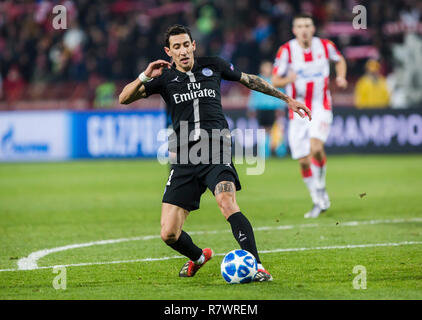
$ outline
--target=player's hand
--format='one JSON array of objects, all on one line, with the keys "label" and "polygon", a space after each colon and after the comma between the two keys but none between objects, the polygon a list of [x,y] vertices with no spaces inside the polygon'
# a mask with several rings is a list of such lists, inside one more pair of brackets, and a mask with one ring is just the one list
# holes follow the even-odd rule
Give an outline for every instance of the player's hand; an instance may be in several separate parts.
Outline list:
[{"label": "player's hand", "polygon": [[289,83],[293,83],[295,82],[297,78],[297,74],[294,71],[290,70],[289,69],[287,76],[286,76],[289,82]]},{"label": "player's hand", "polygon": [[339,88],[346,89],[348,84],[347,80],[344,77],[338,76],[336,78],[336,84]]},{"label": "player's hand", "polygon": [[312,120],[311,110],[305,105],[304,104],[293,99],[290,99],[287,103],[288,108],[297,113],[302,118],[306,117],[307,115],[310,121]]},{"label": "player's hand", "polygon": [[171,68],[171,64],[168,61],[160,59],[161,60],[157,60],[150,63],[144,72],[145,75],[150,78],[154,78],[159,76],[162,74],[163,68]]}]

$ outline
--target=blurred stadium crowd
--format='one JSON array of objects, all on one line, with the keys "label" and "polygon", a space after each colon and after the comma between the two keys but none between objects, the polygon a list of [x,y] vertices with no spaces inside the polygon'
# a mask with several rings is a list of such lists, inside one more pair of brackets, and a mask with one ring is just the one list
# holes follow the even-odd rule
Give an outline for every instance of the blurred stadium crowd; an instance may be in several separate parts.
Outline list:
[{"label": "blurred stadium crowd", "polygon": [[[7,1],[0,2],[0,68],[1,74],[0,109],[57,108],[83,109],[87,108],[118,107],[115,101],[116,93],[124,83],[135,78],[152,59],[167,58],[162,48],[164,44],[163,36],[167,27],[175,23],[186,24],[191,28],[194,39],[198,42],[197,55],[218,55],[234,63],[241,71],[258,74],[260,62],[266,60],[273,61],[276,51],[281,44],[292,38],[291,27],[292,16],[300,12],[312,13],[317,27],[317,35],[332,39],[348,61],[348,79],[351,84],[347,92],[338,92],[332,87],[335,104],[354,107],[354,85],[370,66],[381,77],[391,75],[396,67],[403,65],[406,54],[394,49],[395,45],[404,46],[407,34],[417,34],[409,46],[416,46],[422,32],[422,1],[414,0],[383,1],[325,0],[306,1],[286,0],[222,0],[206,1],[127,0],[107,1],[88,0],[44,1]],[[52,7],[59,4],[67,8],[67,30],[57,30],[52,27]],[[367,8],[367,29],[354,29],[351,22],[356,15],[352,8],[359,4]],[[243,89],[235,85],[226,83],[222,91],[228,96],[244,95]],[[422,87],[422,81],[412,79],[414,85]],[[230,105],[231,101],[240,101],[228,98],[224,105]],[[377,64],[367,63],[368,59],[376,60]]]}]

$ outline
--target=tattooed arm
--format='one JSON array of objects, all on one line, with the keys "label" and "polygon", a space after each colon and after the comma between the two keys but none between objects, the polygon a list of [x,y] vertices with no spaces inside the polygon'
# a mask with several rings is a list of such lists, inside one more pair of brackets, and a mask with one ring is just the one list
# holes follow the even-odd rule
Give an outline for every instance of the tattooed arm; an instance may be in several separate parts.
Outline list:
[{"label": "tattooed arm", "polygon": [[[247,87],[252,90],[258,91],[268,95],[270,95],[280,99],[286,102],[288,107],[298,114],[303,118],[307,115],[311,121],[311,112],[308,107],[301,103],[293,99],[275,88],[270,84],[258,76],[250,74],[242,73],[241,76],[240,82]],[[304,115],[303,110],[305,113]]]}]

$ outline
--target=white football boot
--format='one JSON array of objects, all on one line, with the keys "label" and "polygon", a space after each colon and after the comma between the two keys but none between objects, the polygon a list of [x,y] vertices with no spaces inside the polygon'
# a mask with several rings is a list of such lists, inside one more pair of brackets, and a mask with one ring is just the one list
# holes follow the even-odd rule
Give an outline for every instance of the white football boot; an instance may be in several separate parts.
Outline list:
[{"label": "white football boot", "polygon": [[317,218],[322,212],[322,210],[318,204],[314,204],[311,210],[304,215],[305,218]]},{"label": "white football boot", "polygon": [[330,199],[327,192],[325,188],[318,190],[319,198],[320,199],[319,206],[323,212],[329,209],[331,205]]}]

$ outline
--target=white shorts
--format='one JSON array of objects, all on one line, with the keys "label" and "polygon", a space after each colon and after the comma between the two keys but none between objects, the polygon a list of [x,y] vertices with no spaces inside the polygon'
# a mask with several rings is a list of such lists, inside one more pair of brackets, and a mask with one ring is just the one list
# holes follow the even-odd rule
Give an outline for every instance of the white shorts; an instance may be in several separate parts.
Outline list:
[{"label": "white shorts", "polygon": [[322,108],[316,108],[312,110],[312,122],[307,118],[300,118],[296,113],[294,119],[289,120],[288,135],[288,140],[293,160],[294,159],[299,159],[308,156],[310,153],[310,138],[317,138],[325,143],[328,137],[333,119],[333,115],[331,110],[326,110]]}]

